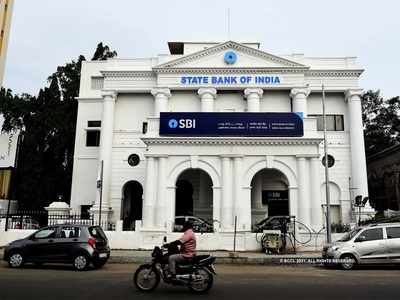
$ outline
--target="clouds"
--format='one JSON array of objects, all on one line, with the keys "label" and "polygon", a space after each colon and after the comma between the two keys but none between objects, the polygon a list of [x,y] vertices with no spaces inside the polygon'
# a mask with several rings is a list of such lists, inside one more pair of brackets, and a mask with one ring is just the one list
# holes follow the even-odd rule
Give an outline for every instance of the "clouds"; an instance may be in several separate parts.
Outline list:
[{"label": "clouds", "polygon": [[88,58],[92,55],[98,42],[103,41],[117,51],[120,57],[147,57],[168,52],[166,43],[171,40],[224,41],[228,39],[227,22],[227,7],[231,12],[231,39],[238,41],[260,41],[263,50],[276,54],[303,53],[307,56],[359,56],[359,62],[367,69],[361,80],[361,86],[366,89],[374,89],[381,88],[386,96],[400,95],[397,71],[400,67],[400,36],[398,32],[400,21],[396,14],[400,7],[397,1],[347,1],[343,0],[331,1],[291,1],[287,0],[273,1],[257,0],[236,1],[204,0],[200,1],[188,0],[148,0],[144,1],[132,0],[16,0],[14,9],[4,85],[19,93],[24,92],[36,93],[56,67],[83,54]]}]

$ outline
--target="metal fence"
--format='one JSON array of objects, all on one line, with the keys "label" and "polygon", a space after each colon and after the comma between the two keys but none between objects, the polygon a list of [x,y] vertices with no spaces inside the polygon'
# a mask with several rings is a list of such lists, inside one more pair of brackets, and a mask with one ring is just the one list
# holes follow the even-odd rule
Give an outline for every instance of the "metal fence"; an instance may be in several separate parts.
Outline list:
[{"label": "metal fence", "polygon": [[38,229],[47,226],[63,224],[97,225],[99,225],[105,230],[115,230],[115,224],[106,220],[102,220],[100,225],[98,220],[96,220],[93,214],[55,214],[51,213],[50,215],[47,211],[37,211],[27,210],[25,211],[19,211],[8,214],[0,213],[0,219],[5,220],[5,230],[12,229]]}]

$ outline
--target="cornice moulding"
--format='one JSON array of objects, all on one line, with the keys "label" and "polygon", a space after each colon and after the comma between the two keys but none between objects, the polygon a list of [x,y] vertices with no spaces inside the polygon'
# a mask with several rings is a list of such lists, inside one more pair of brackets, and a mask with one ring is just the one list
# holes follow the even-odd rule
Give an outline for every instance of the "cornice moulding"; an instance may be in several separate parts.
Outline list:
[{"label": "cornice moulding", "polygon": [[306,77],[354,77],[358,77],[365,71],[361,69],[358,70],[308,70],[305,74]]},{"label": "cornice moulding", "polygon": [[140,139],[142,139],[144,143],[148,145],[152,144],[177,145],[182,144],[197,145],[201,144],[218,145],[319,145],[323,139],[315,138],[309,138],[277,139],[267,138],[261,139],[253,138],[249,139],[231,138],[192,138],[164,137],[150,138],[144,137]]},{"label": "cornice moulding", "polygon": [[155,78],[155,75],[153,71],[101,71],[100,73],[106,78],[131,78],[144,77]]},{"label": "cornice moulding", "polygon": [[303,74],[309,69],[304,67],[298,68],[282,68],[280,67],[276,68],[272,67],[264,68],[231,68],[225,67],[223,68],[153,68],[154,72],[158,74],[218,74],[235,74],[240,73],[261,74],[265,74],[288,73],[298,73]]}]

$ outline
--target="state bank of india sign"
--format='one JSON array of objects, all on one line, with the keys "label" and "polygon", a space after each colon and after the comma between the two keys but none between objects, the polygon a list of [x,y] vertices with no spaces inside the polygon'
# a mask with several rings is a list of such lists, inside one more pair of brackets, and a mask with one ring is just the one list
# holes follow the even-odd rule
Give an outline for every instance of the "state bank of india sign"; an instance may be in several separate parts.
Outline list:
[{"label": "state bank of india sign", "polygon": [[230,85],[251,84],[257,84],[262,85],[260,84],[276,85],[281,84],[281,77],[274,75],[258,75],[250,76],[247,75],[243,76],[181,76],[180,83],[184,85],[203,85],[207,84],[218,85]]}]

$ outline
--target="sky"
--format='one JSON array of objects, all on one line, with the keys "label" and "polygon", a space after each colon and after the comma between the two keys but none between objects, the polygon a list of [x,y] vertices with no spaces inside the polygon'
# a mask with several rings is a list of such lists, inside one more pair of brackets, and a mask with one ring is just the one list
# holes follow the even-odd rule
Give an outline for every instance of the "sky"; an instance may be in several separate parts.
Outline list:
[{"label": "sky", "polygon": [[[120,58],[152,57],[162,53],[168,53],[167,41],[261,41],[261,50],[277,55],[282,54],[303,53],[307,56],[357,56],[359,64],[366,70],[360,80],[360,86],[364,89],[380,89],[383,95],[388,98],[400,95],[400,16],[400,0],[337,0],[333,1],[309,0],[229,0],[168,0],[26,0],[15,0],[4,85],[15,93],[25,93],[37,94],[38,90],[47,84],[46,78],[55,71],[58,66],[77,58],[81,54],[90,59],[98,43],[102,41],[118,52]],[[228,7],[230,11],[230,37],[228,33]]]}]

